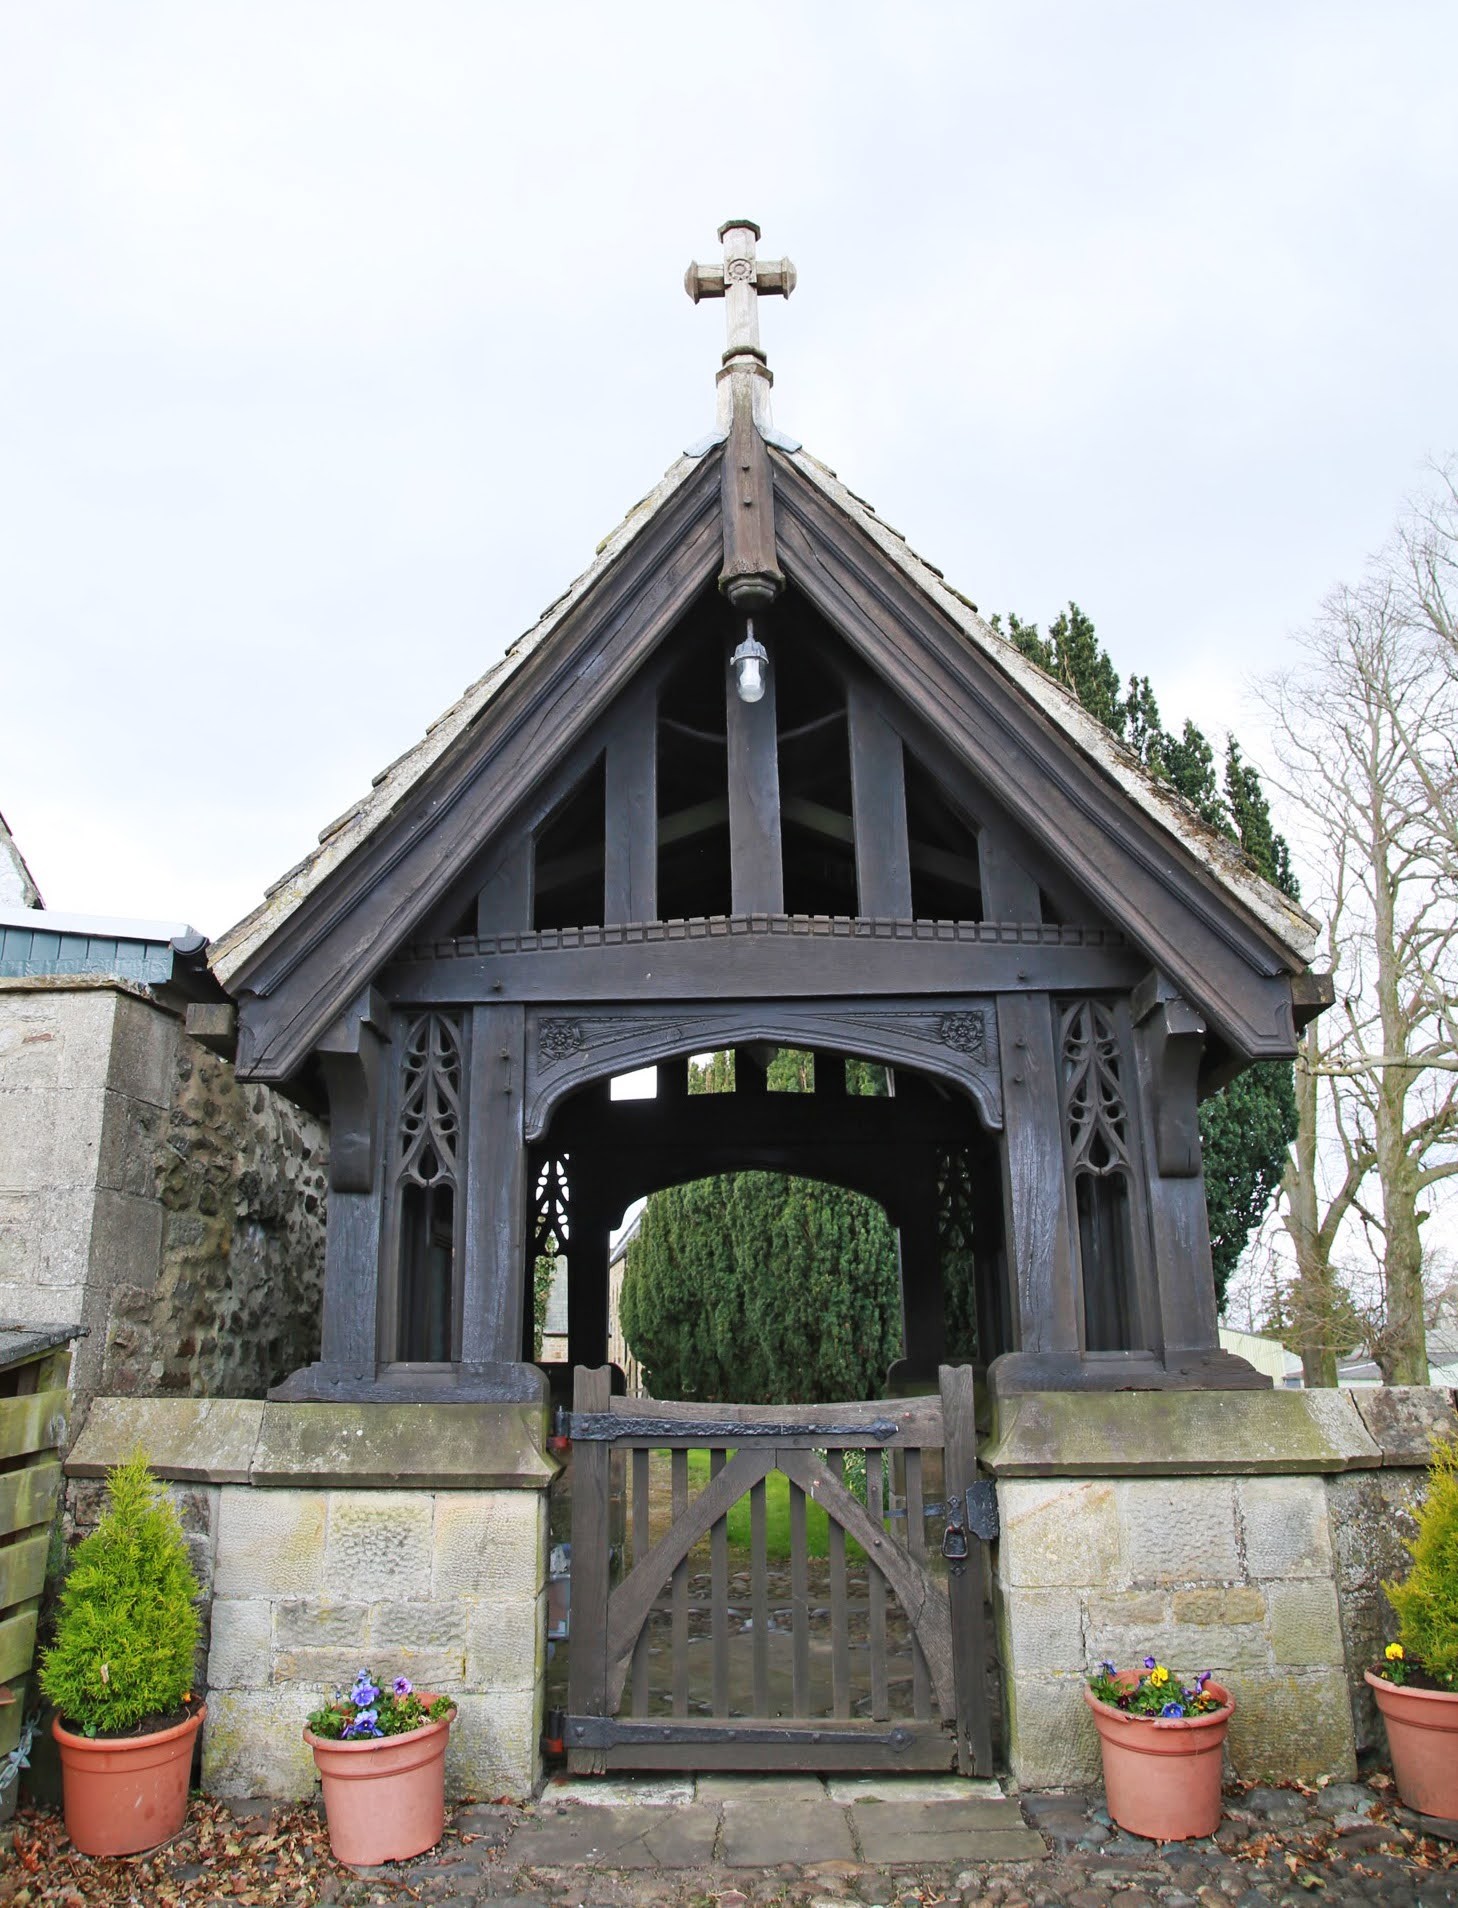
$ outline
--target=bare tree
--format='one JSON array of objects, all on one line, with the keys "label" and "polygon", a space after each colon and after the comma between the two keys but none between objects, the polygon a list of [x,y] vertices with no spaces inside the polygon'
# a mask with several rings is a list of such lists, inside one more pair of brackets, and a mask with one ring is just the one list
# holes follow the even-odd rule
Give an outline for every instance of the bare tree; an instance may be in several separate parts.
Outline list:
[{"label": "bare tree", "polygon": [[1298,1261],[1289,1322],[1310,1383],[1333,1384],[1340,1338],[1352,1328],[1353,1312],[1335,1254],[1344,1229],[1358,1229],[1378,1270],[1378,1300],[1367,1319],[1369,1345],[1389,1383],[1427,1383],[1421,1228],[1439,1183],[1458,1172],[1458,1065],[1452,1027],[1458,916],[1444,804],[1453,786],[1450,758],[1458,683],[1431,625],[1417,623],[1418,569],[1400,535],[1359,586],[1335,591],[1303,641],[1303,662],[1268,688],[1287,791],[1323,883],[1316,904],[1324,912],[1338,1000],[1329,1014],[1306,1030],[1297,1064],[1298,1138],[1286,1179],[1284,1220]]}]

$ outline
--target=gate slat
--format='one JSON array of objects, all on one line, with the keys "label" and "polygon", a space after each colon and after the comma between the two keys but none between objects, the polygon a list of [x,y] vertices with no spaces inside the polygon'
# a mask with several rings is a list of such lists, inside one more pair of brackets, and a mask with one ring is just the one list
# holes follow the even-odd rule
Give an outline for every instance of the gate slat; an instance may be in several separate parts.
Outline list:
[{"label": "gate slat", "polygon": [[[632,1449],[632,1561],[635,1566],[646,1555],[650,1547],[649,1482],[650,1450],[644,1446]],[[632,1713],[637,1719],[648,1716],[649,1696],[649,1636],[650,1618],[643,1627],[634,1649],[632,1672]]]},{"label": "gate slat", "polygon": [[[831,1606],[833,1715],[838,1719],[848,1719],[850,1715],[850,1678],[849,1623],[847,1607],[846,1537],[843,1527],[833,1518],[829,1522],[828,1549]],[[827,1467],[838,1482],[844,1484],[844,1452],[830,1449],[827,1453]]]},{"label": "gate slat", "polygon": [[[871,1680],[871,1720],[876,1721],[888,1720],[890,1715],[887,1687],[886,1649],[886,1588],[884,1578],[873,1560],[868,1557],[868,1638]],[[878,1529],[884,1530],[884,1463],[880,1454],[867,1452],[867,1507],[869,1516]]]},{"label": "gate slat", "polygon": [[[907,1547],[913,1557],[924,1563],[926,1554],[922,1454],[921,1449],[908,1449],[905,1458],[905,1470],[907,1525]],[[931,1713],[928,1670],[918,1639],[913,1631],[911,1638],[913,1665],[913,1714],[916,1720],[927,1720]]]},{"label": "gate slat", "polygon": [[[672,1582],[672,1598],[673,1714],[682,1717],[688,1716],[688,1564],[686,1556],[675,1566]],[[688,1453],[686,1449],[674,1449],[671,1454],[671,1505],[672,1520],[675,1526],[688,1508]]]},{"label": "gate slat", "polygon": [[[729,1711],[727,1512],[713,1524],[711,1536],[711,1600],[713,1715],[728,1718]],[[710,1450],[710,1481],[718,1477],[724,1469],[727,1453],[723,1447]]]},{"label": "gate slat", "polygon": [[792,1480],[789,1489],[791,1556],[792,1682],[792,1712],[797,1719],[809,1716],[809,1622],[805,1491]]},{"label": "gate slat", "polygon": [[768,1682],[768,1635],[769,1613],[767,1575],[766,1484],[762,1480],[753,1486],[751,1493],[751,1575],[753,1686],[753,1714],[759,1718],[767,1718],[769,1713]]}]

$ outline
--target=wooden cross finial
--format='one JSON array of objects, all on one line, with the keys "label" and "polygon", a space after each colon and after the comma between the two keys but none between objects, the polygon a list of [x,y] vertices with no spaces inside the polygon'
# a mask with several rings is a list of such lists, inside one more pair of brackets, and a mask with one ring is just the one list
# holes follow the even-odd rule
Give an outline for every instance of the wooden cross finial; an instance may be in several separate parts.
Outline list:
[{"label": "wooden cross finial", "polygon": [[763,362],[765,357],[759,338],[757,307],[760,294],[790,297],[798,278],[790,259],[758,260],[754,249],[761,230],[752,220],[736,219],[725,222],[718,230],[725,249],[723,265],[691,263],[685,275],[685,289],[695,304],[704,298],[724,298],[726,302],[727,345],[723,356],[726,366],[734,357],[747,353]]}]

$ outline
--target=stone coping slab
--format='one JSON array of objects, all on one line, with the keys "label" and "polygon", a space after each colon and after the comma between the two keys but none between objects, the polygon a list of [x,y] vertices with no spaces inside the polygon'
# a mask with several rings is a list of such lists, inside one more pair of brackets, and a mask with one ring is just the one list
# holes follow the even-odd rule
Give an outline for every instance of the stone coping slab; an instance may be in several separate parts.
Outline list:
[{"label": "stone coping slab", "polygon": [[237,1399],[103,1397],[95,1399],[65,1468],[72,1477],[99,1477],[142,1447],[157,1474],[170,1481],[284,1488],[546,1489],[558,1468],[545,1452],[546,1407],[511,1404],[296,1404]]},{"label": "stone coping slab", "polygon": [[1099,1393],[1031,1393],[998,1402],[995,1437],[980,1455],[982,1464],[997,1477],[1334,1473],[1383,1465],[1384,1451],[1364,1422],[1349,1390],[1257,1390]]},{"label": "stone coping slab", "polygon": [[1383,1465],[1427,1467],[1435,1440],[1458,1432],[1458,1414],[1454,1408],[1454,1395],[1449,1389],[1432,1386],[1383,1386],[1352,1388],[1349,1393],[1366,1429],[1381,1450]]}]

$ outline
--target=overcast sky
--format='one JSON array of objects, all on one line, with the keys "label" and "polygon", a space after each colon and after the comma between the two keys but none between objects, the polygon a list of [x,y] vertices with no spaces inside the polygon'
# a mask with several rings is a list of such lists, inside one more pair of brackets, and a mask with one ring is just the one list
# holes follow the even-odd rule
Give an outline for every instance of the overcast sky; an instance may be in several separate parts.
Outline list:
[{"label": "overcast sky", "polygon": [[1357,571],[1429,458],[1458,448],[1454,365],[1457,7],[1432,4],[810,4],[765,6],[396,4],[8,4],[0,5],[0,801],[50,906],[230,924],[590,559],[595,542],[711,422],[723,307],[689,305],[680,277],[730,214],[759,220],[766,254],[795,259],[800,288],[763,312],[779,423],[832,465],[980,605],[1045,620],[1075,596],[1125,669],[1150,673],[1167,717],[1241,722],[1242,676],[1271,665],[1332,583]]}]

